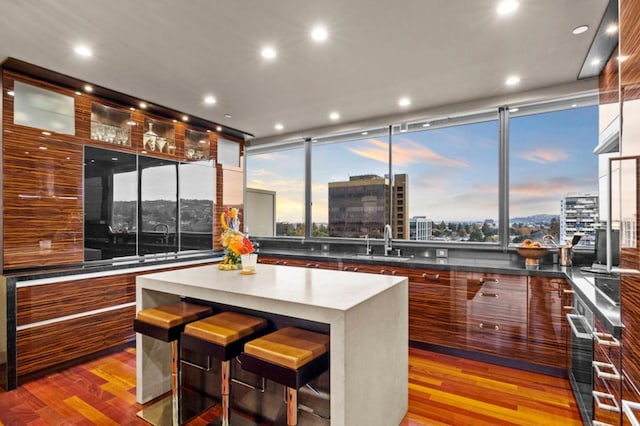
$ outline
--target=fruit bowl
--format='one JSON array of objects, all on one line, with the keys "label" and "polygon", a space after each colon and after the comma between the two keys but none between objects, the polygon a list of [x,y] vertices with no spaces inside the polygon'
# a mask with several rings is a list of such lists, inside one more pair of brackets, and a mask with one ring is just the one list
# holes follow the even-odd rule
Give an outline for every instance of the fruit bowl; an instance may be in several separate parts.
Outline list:
[{"label": "fruit bowl", "polygon": [[517,247],[516,250],[519,255],[528,259],[539,259],[545,256],[550,250],[546,247]]},{"label": "fruit bowl", "polygon": [[539,259],[545,256],[550,250],[546,247],[526,247],[520,246],[515,249],[519,255],[525,258],[525,269],[539,269]]}]

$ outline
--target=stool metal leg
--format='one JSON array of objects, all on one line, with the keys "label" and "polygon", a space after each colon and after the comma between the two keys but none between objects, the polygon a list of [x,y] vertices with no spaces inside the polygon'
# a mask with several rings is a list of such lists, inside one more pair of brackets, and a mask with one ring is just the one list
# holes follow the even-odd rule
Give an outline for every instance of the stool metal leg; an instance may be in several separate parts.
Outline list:
[{"label": "stool metal leg", "polygon": [[297,412],[298,408],[297,399],[297,389],[287,387],[285,388],[287,407],[287,426],[293,426],[297,425]]},{"label": "stool metal leg", "polygon": [[179,344],[178,340],[171,341],[171,374],[172,396],[172,410],[173,414],[172,418],[174,426],[180,426],[179,394]]},{"label": "stool metal leg", "polygon": [[230,416],[229,412],[230,402],[230,361],[228,360],[226,361],[222,361],[221,366],[221,399],[222,417],[221,421],[222,426],[229,426],[229,420]]}]

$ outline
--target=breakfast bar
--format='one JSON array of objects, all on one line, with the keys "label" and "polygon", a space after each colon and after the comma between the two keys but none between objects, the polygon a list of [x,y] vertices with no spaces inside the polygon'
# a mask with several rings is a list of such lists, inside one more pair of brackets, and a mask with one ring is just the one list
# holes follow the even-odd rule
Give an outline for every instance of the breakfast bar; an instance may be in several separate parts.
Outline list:
[{"label": "breakfast bar", "polygon": [[[400,424],[408,409],[408,280],[404,277],[271,265],[258,264],[255,275],[243,275],[237,271],[222,271],[213,265],[156,273],[137,277],[136,292],[136,311],[179,301],[182,297],[244,308],[250,310],[327,324],[330,331],[330,405],[331,425],[379,425]],[[145,403],[170,390],[170,352],[168,343],[137,334],[137,402]]]}]

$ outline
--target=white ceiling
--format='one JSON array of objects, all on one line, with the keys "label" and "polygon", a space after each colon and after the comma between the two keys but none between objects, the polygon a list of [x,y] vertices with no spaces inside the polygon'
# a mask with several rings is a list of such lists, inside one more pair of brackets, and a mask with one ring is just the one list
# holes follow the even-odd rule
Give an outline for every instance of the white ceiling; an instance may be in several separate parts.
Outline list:
[{"label": "white ceiling", "polygon": [[[498,16],[495,11],[498,0],[237,0],[233,1],[211,0],[0,0],[0,59],[12,57],[139,98],[264,137],[334,124],[327,118],[330,111],[339,111],[342,123],[402,112],[396,101],[403,95],[412,99],[409,111],[575,82],[608,0],[520,0],[520,7],[511,17]],[[322,23],[329,29],[329,38],[322,46],[311,41],[308,33],[315,23]],[[260,48],[269,42],[278,49],[278,58],[268,63],[260,57]],[[95,56],[81,59],[72,50],[79,42],[91,47]],[[504,80],[511,74],[519,74],[523,80],[517,88],[505,87]],[[217,105],[204,106],[203,95],[212,93],[217,99]],[[573,35],[570,30],[585,23],[590,29],[582,35]],[[273,128],[278,121],[286,127],[280,133]]]}]

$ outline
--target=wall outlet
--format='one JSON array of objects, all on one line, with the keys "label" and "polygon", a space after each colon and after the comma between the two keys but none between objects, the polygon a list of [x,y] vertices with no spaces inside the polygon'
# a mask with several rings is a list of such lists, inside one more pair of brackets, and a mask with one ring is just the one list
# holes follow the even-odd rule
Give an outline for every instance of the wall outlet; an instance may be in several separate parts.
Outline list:
[{"label": "wall outlet", "polygon": [[448,257],[448,249],[436,249],[436,257],[443,258],[444,258]]},{"label": "wall outlet", "polygon": [[321,251],[329,251],[329,244],[322,244],[321,247]]}]

